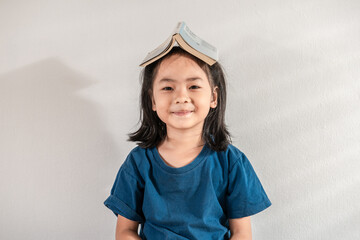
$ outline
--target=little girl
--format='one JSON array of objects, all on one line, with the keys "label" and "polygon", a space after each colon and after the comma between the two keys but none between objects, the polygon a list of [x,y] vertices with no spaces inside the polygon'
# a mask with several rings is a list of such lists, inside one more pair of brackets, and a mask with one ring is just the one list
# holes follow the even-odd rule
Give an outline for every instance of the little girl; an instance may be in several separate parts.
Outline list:
[{"label": "little girl", "polygon": [[[139,143],[129,154],[118,172],[110,195],[104,203],[118,218],[116,230],[116,239],[178,240],[243,239],[251,240],[251,231],[250,216],[268,208],[271,204],[259,180],[246,156],[238,149],[230,143],[230,136],[224,121],[226,98],[225,78],[220,63],[211,66],[178,47],[174,47],[167,55],[144,68],[141,95],[141,125],[138,131],[129,135],[129,140]],[[142,225],[138,236],[138,225]]]}]

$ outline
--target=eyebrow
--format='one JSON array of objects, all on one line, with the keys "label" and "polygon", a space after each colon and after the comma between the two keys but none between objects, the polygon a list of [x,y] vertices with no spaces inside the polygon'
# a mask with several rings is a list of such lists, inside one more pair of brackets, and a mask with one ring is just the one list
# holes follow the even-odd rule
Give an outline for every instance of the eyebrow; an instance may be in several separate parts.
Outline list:
[{"label": "eyebrow", "polygon": [[[160,84],[162,82],[176,82],[176,80],[169,78],[163,78],[159,80]],[[201,81],[203,80],[199,77],[191,77],[186,79],[187,82],[191,82],[199,80]]]}]

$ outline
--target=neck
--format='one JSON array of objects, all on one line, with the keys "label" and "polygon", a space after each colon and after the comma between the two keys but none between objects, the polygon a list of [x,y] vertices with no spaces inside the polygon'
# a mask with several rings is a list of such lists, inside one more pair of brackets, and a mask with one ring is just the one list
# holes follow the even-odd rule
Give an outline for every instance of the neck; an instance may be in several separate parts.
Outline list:
[{"label": "neck", "polygon": [[205,144],[202,138],[202,126],[201,129],[197,131],[193,129],[189,131],[167,128],[167,135],[163,143],[163,144],[167,146],[167,148],[177,148],[181,146],[182,149],[188,149],[201,147]]}]

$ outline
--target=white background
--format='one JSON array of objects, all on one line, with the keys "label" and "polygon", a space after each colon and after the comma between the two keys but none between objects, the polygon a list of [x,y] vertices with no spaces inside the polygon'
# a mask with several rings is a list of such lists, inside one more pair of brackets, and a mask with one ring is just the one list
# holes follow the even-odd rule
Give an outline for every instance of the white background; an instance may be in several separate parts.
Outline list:
[{"label": "white background", "polygon": [[126,134],[137,129],[140,62],[146,54],[164,41],[179,21],[184,20],[196,34],[217,47],[220,53],[220,60],[226,71],[228,83],[228,105],[226,119],[233,138],[233,143],[249,157],[274,206],[252,218],[254,239],[279,240],[354,240],[360,237],[360,0],[252,1],[139,1],[105,1],[95,0],[29,1],[0,0],[0,239],[13,240],[114,239],[116,217],[103,204],[109,193],[119,167],[135,144],[126,141]]}]

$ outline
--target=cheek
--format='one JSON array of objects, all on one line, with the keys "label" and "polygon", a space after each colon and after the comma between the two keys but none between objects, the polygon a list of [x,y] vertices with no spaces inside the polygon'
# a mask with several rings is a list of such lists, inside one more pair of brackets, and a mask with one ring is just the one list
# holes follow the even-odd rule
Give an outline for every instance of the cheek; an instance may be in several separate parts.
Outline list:
[{"label": "cheek", "polygon": [[167,102],[168,102],[166,98],[163,97],[165,96],[158,96],[156,94],[152,100],[152,105],[154,112],[155,110],[158,111],[165,111],[163,110],[167,108]]},{"label": "cheek", "polygon": [[169,118],[169,115],[166,110],[163,109],[165,108],[157,107],[157,110],[155,112],[159,118],[162,122],[166,123],[168,118]]},{"label": "cheek", "polygon": [[209,94],[203,94],[202,96],[198,98],[198,103],[203,106],[210,106],[210,104],[212,100],[212,96]]}]

